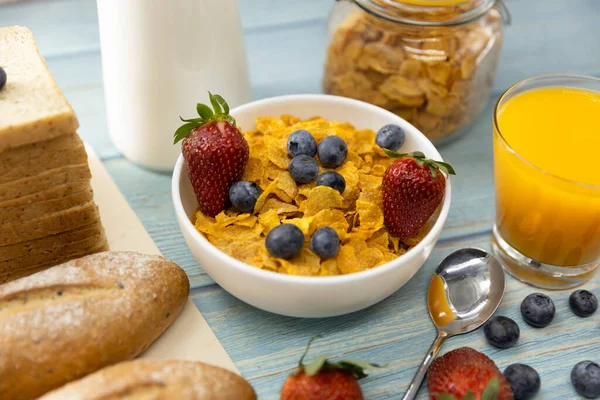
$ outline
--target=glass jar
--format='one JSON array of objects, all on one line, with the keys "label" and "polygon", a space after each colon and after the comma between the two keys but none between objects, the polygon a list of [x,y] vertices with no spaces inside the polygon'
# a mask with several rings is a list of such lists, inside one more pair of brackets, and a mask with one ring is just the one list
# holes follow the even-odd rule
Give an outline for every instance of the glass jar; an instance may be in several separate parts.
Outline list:
[{"label": "glass jar", "polygon": [[323,86],[326,93],[359,99],[387,109],[410,122],[437,144],[458,136],[466,130],[487,103],[493,85],[503,39],[503,20],[509,23],[509,13],[501,0],[344,0],[337,3],[329,19],[331,37],[326,57]]}]

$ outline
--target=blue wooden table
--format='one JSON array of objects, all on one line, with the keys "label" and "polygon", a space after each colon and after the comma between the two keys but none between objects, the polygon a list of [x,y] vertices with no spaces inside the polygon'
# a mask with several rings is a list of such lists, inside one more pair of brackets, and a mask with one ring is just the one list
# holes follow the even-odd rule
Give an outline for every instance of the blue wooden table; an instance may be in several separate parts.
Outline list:
[{"label": "blue wooden table", "polygon": [[[489,247],[494,213],[492,172],[491,119],[493,101],[511,84],[525,77],[544,73],[563,72],[600,75],[600,0],[507,0],[513,15],[513,25],[506,30],[506,38],[492,101],[466,137],[441,149],[442,156],[455,166],[459,176],[453,178],[453,203],[444,231],[431,257],[415,277],[401,290],[383,302],[364,311],[337,318],[308,320],[281,317],[258,310],[234,298],[214,283],[194,260],[179,232],[171,203],[169,174],[156,174],[137,167],[123,158],[110,142],[106,127],[95,0],[28,0],[0,7],[0,26],[25,25],[33,31],[52,72],[74,107],[81,123],[80,134],[94,148],[163,253],[184,267],[190,276],[194,301],[242,373],[256,389],[261,399],[275,399],[285,378],[294,368],[308,339],[319,332],[326,336],[314,344],[314,354],[324,352],[333,357],[362,358],[389,365],[375,372],[361,384],[368,399],[397,399],[401,397],[435,334],[426,310],[425,293],[430,277],[438,262],[453,250],[468,246]],[[320,80],[326,43],[325,20],[334,0],[240,0],[254,99],[283,94],[320,92]],[[493,358],[502,369],[515,361],[530,364],[541,373],[542,390],[538,398],[551,399],[578,398],[569,381],[570,370],[576,362],[586,359],[600,361],[600,314],[585,320],[573,316],[567,305],[568,292],[551,292],[558,309],[555,321],[543,330],[532,329],[521,320],[518,309],[522,297],[535,290],[509,278],[507,294],[498,313],[518,320],[522,331],[519,344],[510,350],[497,350],[487,345],[481,331],[448,340],[445,350],[467,345],[481,350]],[[600,295],[598,277],[586,286]],[[424,388],[419,398],[427,398]]]}]

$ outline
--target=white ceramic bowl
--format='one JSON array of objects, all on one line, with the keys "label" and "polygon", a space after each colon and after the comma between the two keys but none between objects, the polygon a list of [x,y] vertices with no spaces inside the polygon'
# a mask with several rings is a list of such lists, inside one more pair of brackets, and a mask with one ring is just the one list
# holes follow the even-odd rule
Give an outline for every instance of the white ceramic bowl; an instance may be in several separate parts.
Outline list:
[{"label": "white ceramic bowl", "polygon": [[[182,232],[192,253],[208,274],[223,288],[243,301],[261,309],[283,315],[298,317],[328,317],[354,312],[370,306],[388,297],[409,281],[427,259],[437,241],[449,211],[451,198],[451,186],[448,182],[442,208],[430,232],[420,243],[405,254],[386,264],[363,272],[333,277],[306,277],[286,275],[260,269],[246,264],[220,251],[195,229],[189,218],[195,213],[197,203],[185,169],[183,157],[180,156],[175,167],[172,182],[172,195],[177,218]],[[401,118],[381,108],[359,101],[335,96],[319,95],[289,95],[255,101],[232,110],[231,114],[245,130],[254,129],[256,117],[263,116],[289,114],[303,118],[307,118],[318,115],[330,120],[349,122],[359,128],[369,128],[376,131],[383,125],[393,123],[405,129],[406,139],[402,152],[421,150],[429,158],[441,160],[441,156],[429,140],[413,126]]]}]

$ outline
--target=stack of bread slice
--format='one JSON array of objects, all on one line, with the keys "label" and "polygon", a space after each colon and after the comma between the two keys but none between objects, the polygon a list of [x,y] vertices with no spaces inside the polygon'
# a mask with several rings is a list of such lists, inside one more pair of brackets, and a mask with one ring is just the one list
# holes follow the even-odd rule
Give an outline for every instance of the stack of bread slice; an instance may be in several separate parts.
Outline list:
[{"label": "stack of bread slice", "polygon": [[78,122],[72,109],[55,82],[38,50],[32,33],[24,27],[0,28],[0,67],[4,68],[8,77],[6,86],[0,92],[0,283],[18,278],[77,257],[107,249],[107,242],[90,184],[91,175],[83,142],[76,133]]}]

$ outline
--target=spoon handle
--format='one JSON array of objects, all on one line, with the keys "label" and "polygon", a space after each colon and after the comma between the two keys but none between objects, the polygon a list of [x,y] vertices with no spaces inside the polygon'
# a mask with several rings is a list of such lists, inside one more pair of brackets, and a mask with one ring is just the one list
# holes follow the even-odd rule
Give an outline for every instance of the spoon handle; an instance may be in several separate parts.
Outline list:
[{"label": "spoon handle", "polygon": [[411,400],[415,399],[429,367],[439,350],[444,341],[447,337],[447,334],[438,331],[437,337],[436,337],[415,376],[409,386],[402,400]]}]

